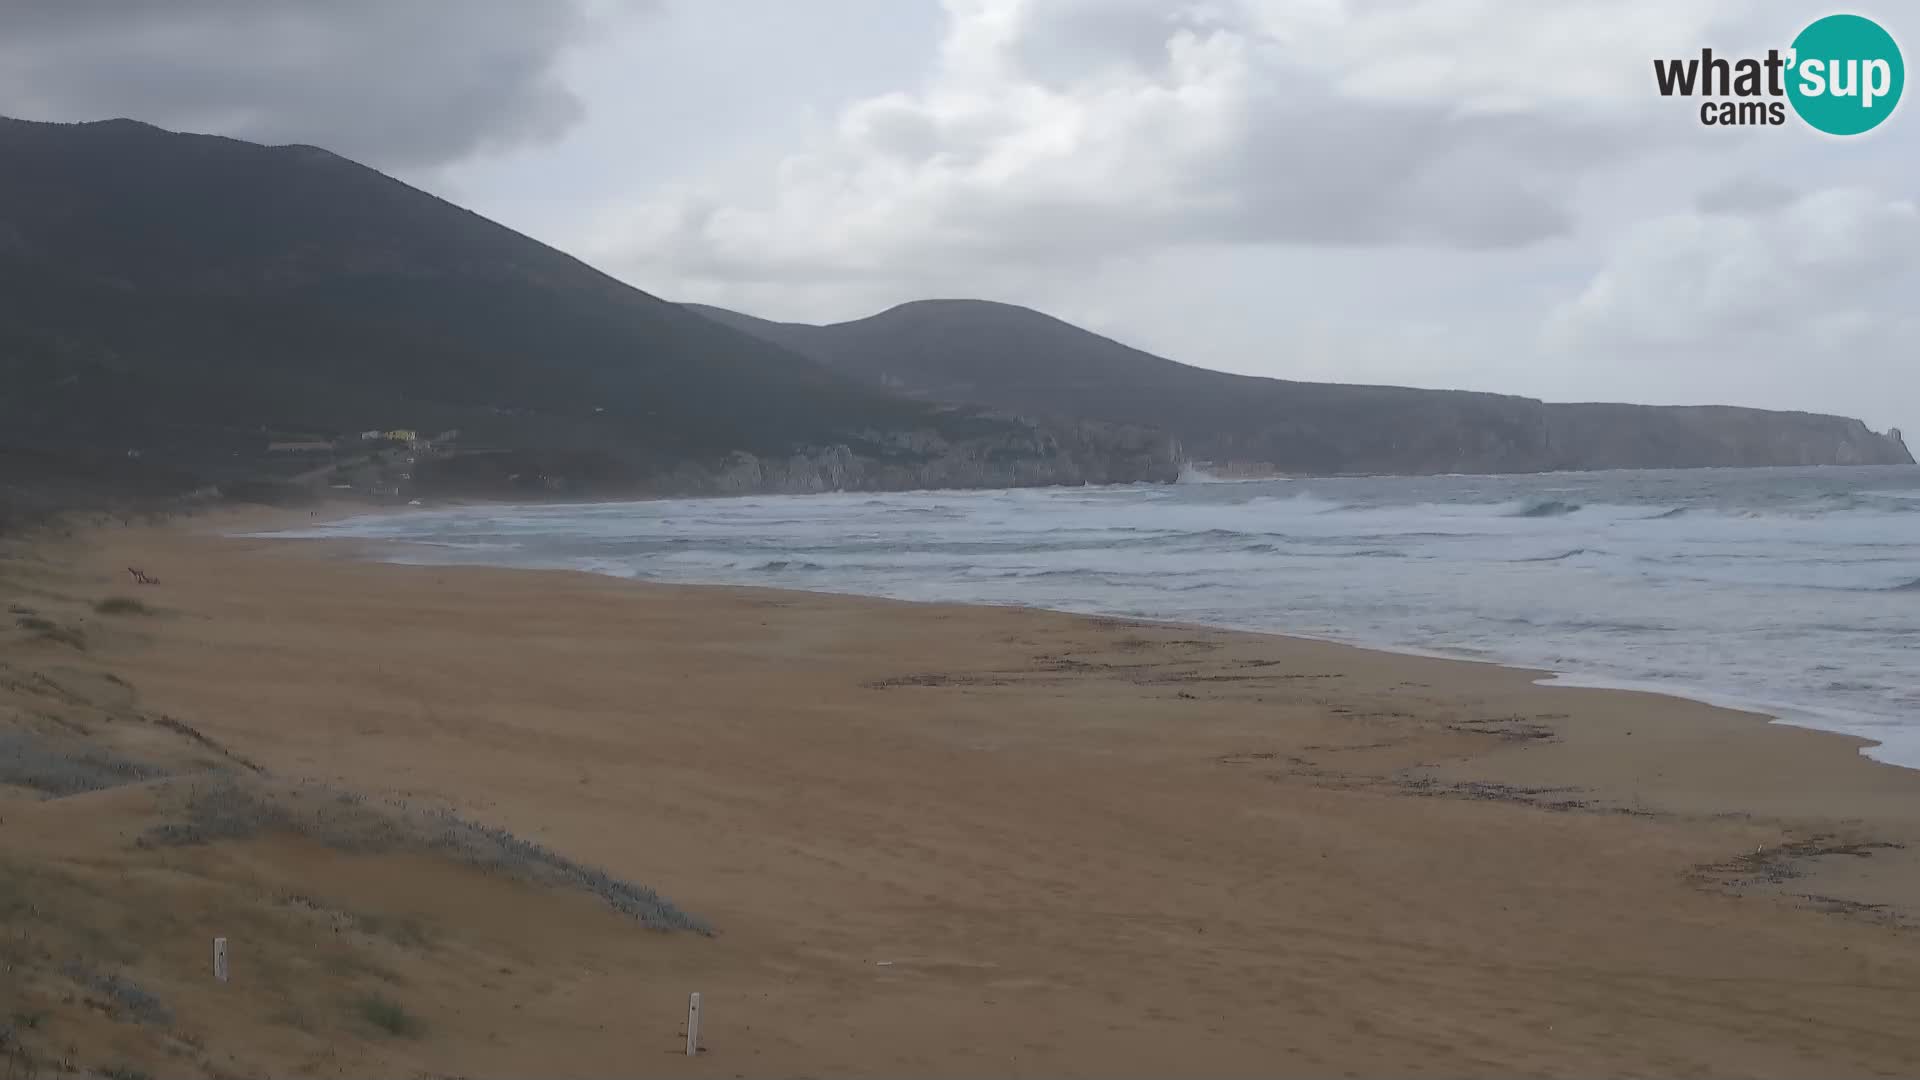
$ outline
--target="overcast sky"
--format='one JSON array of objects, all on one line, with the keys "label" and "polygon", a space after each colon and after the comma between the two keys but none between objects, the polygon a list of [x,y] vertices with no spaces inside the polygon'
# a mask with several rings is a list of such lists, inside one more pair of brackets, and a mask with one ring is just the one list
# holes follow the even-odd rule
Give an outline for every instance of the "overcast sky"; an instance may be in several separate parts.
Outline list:
[{"label": "overcast sky", "polygon": [[1843,8],[1796,0],[340,0],[174,0],[170,3],[23,1],[0,10],[0,113],[34,119],[133,117],[174,128],[328,146],[567,250],[652,293],[793,320],[836,322],[920,297],[978,297],[1025,304],[1181,361],[1259,375],[1495,390],[1559,400],[1724,403],[1831,411],[1920,430],[1920,101],[1864,137],[1830,139],[1800,125],[1722,130],[1700,126],[1695,105],[1654,92],[1652,58],[1785,48],[1804,24],[1839,9],[1875,15],[1915,56],[1920,10],[1889,0]]}]

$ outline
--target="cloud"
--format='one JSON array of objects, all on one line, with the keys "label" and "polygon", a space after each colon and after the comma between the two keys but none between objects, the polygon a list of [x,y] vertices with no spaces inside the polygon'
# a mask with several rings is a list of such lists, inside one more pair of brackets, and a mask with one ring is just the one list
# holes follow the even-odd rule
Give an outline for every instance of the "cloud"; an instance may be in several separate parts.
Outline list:
[{"label": "cloud", "polygon": [[1713,193],[1695,211],[1653,218],[1628,230],[1580,292],[1552,311],[1543,340],[1548,353],[1577,364],[1608,366],[1620,381],[1675,385],[1682,397],[1700,400],[1760,398],[1788,408],[1795,399],[1810,408],[1809,391],[1818,386],[1823,400],[1868,416],[1888,416],[1889,400],[1913,392],[1912,343],[1920,338],[1920,320],[1908,301],[1920,292],[1920,210],[1912,200],[1860,187],[1830,187],[1793,197],[1769,185],[1744,182]]},{"label": "cloud", "polygon": [[1700,193],[1696,199],[1696,209],[1705,214],[1722,214],[1769,213],[1790,205],[1800,196],[1800,192],[1791,186],[1772,179],[1747,175],[1737,175]]},{"label": "cloud", "polygon": [[947,0],[948,26],[933,69],[922,85],[856,100],[842,108],[830,130],[784,157],[762,185],[717,192],[709,184],[649,198],[600,222],[594,255],[641,276],[765,282],[884,278],[933,264],[1082,266],[1182,245],[1420,246],[1473,250],[1522,247],[1569,231],[1578,183],[1649,141],[1635,120],[1652,104],[1647,67],[1618,59],[1646,54],[1649,40],[1696,48],[1717,6],[1659,0],[1566,0],[1545,13],[1534,0],[1347,0],[1220,0],[1183,4],[1137,0]]},{"label": "cloud", "polygon": [[165,3],[122,2],[17,4],[0,13],[0,111],[28,119],[75,121],[127,116],[166,126],[272,143],[307,142],[383,167],[436,166],[482,151],[555,139],[581,117],[582,105],[555,74],[559,54],[590,29],[594,15],[581,1],[471,0],[455,5],[394,0],[169,0]]}]

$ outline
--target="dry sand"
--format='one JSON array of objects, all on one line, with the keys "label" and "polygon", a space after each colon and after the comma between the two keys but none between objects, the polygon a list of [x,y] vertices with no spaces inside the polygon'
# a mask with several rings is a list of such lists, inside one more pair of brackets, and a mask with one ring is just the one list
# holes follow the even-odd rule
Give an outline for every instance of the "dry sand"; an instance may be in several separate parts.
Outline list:
[{"label": "dry sand", "polygon": [[[0,714],[129,735],[163,715],[276,775],[455,809],[657,889],[719,930],[713,937],[642,930],[583,893],[537,888],[415,854],[354,855],[278,835],[158,853],[131,845],[161,797],[143,784],[47,801],[0,790],[0,902],[14,946],[40,933],[32,1038],[92,1068],[123,1058],[150,1070],[464,1075],[1911,1075],[1920,1071],[1920,862],[1920,775],[1860,758],[1856,741],[1654,695],[1533,686],[1537,674],[1289,639],[1003,609],[908,604],[762,590],[646,586],[572,573],[374,565],[340,544],[220,538],[201,524],[98,531],[10,558],[4,597],[85,631],[81,647],[9,630]],[[155,989],[173,1013],[165,1038],[48,974],[49,958],[90,950]],[[704,993],[706,1053],[689,1062],[679,1029],[689,990]],[[235,937],[235,982],[206,978],[208,936]],[[403,1007],[420,1027],[393,1035],[367,1019],[376,992]],[[158,614],[106,617],[86,606],[110,594],[136,594]],[[162,585],[129,587],[126,565],[158,575]]]}]

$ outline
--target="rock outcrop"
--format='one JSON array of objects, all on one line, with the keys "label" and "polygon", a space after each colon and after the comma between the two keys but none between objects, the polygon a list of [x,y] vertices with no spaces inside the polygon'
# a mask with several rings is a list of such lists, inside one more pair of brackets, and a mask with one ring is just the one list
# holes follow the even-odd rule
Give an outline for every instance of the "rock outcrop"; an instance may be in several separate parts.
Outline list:
[{"label": "rock outcrop", "polygon": [[1912,464],[1914,460],[1896,430],[1884,435],[1873,432],[1860,420],[1823,414],[1771,411],[1718,406],[1672,407],[1596,404],[1546,404],[1541,407],[1548,443],[1537,449],[1550,468],[1654,468],[1671,466],[1830,465]]},{"label": "rock outcrop", "polygon": [[417,474],[422,494],[482,494],[517,490],[552,497],[640,493],[669,495],[809,494],[836,491],[868,491],[1171,482],[1179,477],[1182,461],[1179,445],[1158,432],[1096,424],[1045,425],[1012,417],[978,416],[979,432],[956,438],[950,430],[866,431],[856,441],[771,454],[739,450],[711,457],[655,458],[611,455],[604,452],[562,453],[520,450],[464,455],[422,464]]},{"label": "rock outcrop", "polygon": [[1151,433],[1082,425],[1065,436],[1036,427],[1023,434],[955,443],[932,432],[917,432],[887,440],[888,454],[866,457],[843,445],[812,449],[770,460],[737,451],[715,469],[684,462],[672,472],[666,490],[720,494],[772,493],[805,494],[833,491],[881,491],[950,488],[994,488],[1129,483],[1166,483],[1177,479],[1181,465],[1177,444]]}]

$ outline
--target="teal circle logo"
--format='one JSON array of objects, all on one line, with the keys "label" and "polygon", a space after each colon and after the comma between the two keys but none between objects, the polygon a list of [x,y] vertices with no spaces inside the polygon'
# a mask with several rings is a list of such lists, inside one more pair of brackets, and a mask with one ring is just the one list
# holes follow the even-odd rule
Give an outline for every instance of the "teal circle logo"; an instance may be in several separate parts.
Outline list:
[{"label": "teal circle logo", "polygon": [[1859,15],[1837,14],[1819,19],[1802,30],[1792,43],[1793,59],[1787,94],[1794,109],[1807,124],[1825,133],[1843,136],[1861,134],[1881,124],[1898,104],[1904,85],[1904,66],[1900,50],[1891,35],[1877,23]]}]

